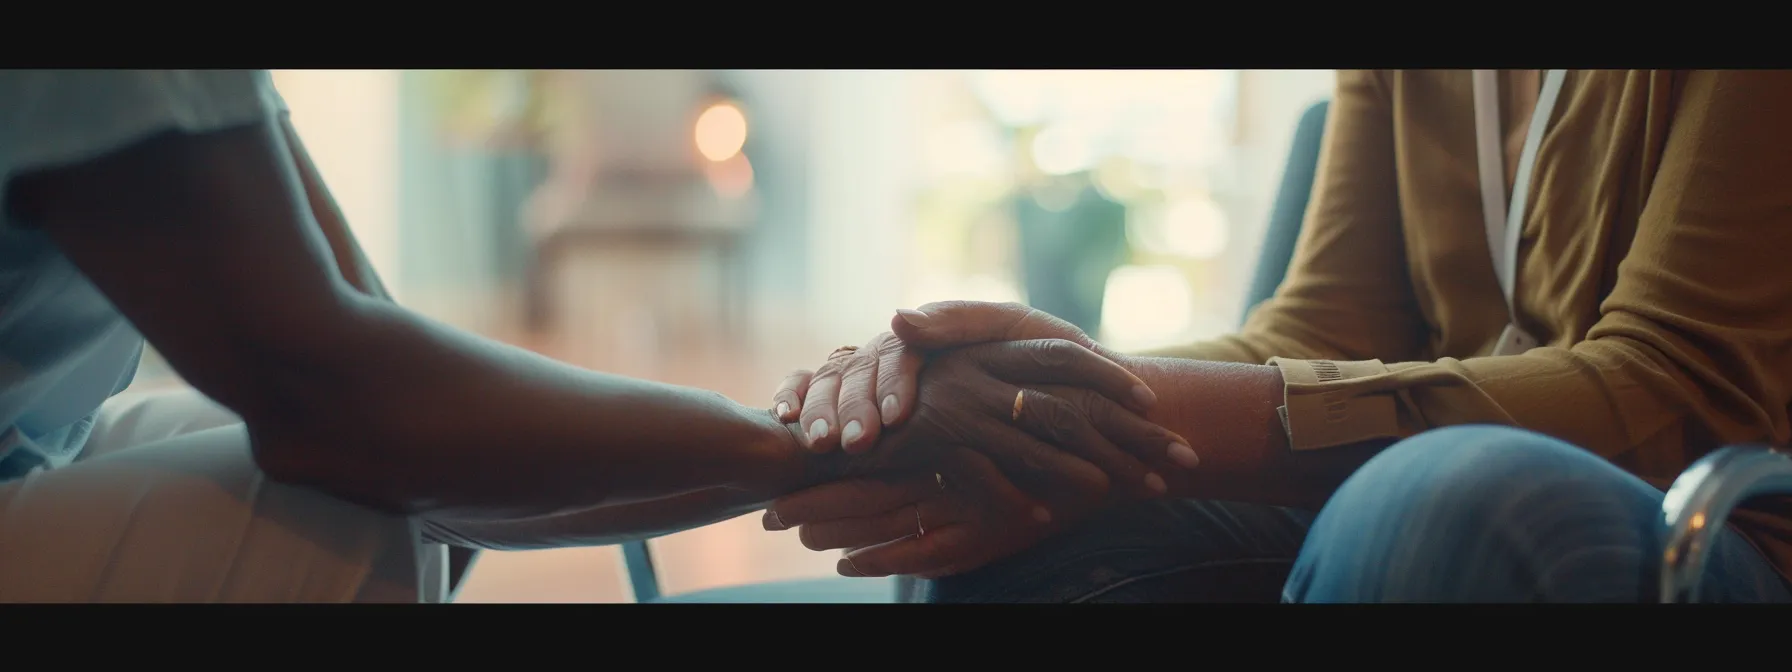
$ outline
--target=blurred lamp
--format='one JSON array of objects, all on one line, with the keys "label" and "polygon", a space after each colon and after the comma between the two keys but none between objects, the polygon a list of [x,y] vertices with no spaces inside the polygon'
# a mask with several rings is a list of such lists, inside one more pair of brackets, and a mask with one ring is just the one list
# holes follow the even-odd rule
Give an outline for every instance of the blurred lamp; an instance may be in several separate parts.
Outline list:
[{"label": "blurred lamp", "polygon": [[741,153],[747,139],[748,127],[745,115],[737,105],[729,100],[712,104],[699,115],[695,124],[694,135],[698,150],[709,161],[719,163],[728,161]]}]

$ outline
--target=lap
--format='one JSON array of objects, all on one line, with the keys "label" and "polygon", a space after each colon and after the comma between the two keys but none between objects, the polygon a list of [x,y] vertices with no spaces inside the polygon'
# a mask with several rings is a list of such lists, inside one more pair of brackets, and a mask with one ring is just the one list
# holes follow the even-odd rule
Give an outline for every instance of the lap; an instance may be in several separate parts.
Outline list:
[{"label": "lap", "polygon": [[[1465,426],[1433,431],[1399,443],[1366,464],[1339,488],[1317,519],[1288,588],[1288,599],[1298,601],[1653,602],[1660,564],[1662,491],[1592,453],[1546,436],[1505,427]],[[1785,582],[1756,548],[1731,528],[1714,545],[1705,580],[1706,596],[1713,601],[1782,601],[1788,599]]]},{"label": "lap", "polygon": [[968,573],[932,581],[919,581],[910,592],[910,599],[944,603],[987,602],[1089,602],[1093,603],[1190,602],[1276,602],[1313,515],[1306,512],[1252,504],[1193,500],[1155,500],[1115,508],[1058,535],[1021,554]]},{"label": "lap", "polygon": [[[186,602],[190,601],[281,602],[415,601],[440,594],[426,579],[439,581],[439,548],[422,545],[416,521],[373,511],[305,489],[269,482],[257,468],[250,454],[246,429],[229,416],[159,417],[158,412],[200,409],[206,405],[179,393],[163,405],[126,397],[123,405],[109,404],[94,434],[102,438],[73,465],[0,484],[0,602]],[[123,439],[166,435],[140,445]],[[130,416],[115,413],[122,407],[138,415],[132,431]]]}]

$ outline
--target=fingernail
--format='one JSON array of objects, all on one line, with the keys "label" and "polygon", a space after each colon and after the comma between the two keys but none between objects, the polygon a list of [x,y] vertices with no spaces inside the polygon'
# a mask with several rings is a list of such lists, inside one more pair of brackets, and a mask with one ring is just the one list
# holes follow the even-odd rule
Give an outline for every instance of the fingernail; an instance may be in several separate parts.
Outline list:
[{"label": "fingernail", "polygon": [[1161,495],[1167,493],[1167,485],[1164,479],[1156,473],[1150,473],[1145,477],[1144,481],[1147,488],[1154,494]]},{"label": "fingernail", "polygon": [[1142,405],[1146,407],[1152,407],[1157,401],[1157,397],[1153,391],[1148,387],[1144,385],[1139,385],[1132,388],[1132,393],[1136,400]]},{"label": "fingernail", "polygon": [[788,418],[790,411],[790,405],[786,402],[780,402],[777,406],[776,411],[780,419],[784,419]]},{"label": "fingernail", "polygon": [[1185,468],[1194,468],[1199,464],[1200,459],[1197,453],[1190,447],[1181,443],[1172,443],[1167,450],[1168,456],[1172,461]]},{"label": "fingernail", "polygon": [[812,444],[818,442],[828,435],[829,425],[825,419],[816,419],[812,424],[809,431],[809,437]]},{"label": "fingernail", "polygon": [[843,427],[841,440],[843,444],[848,444],[856,442],[863,434],[863,429],[861,423],[856,420],[851,420]]},{"label": "fingernail", "polygon": [[899,410],[897,397],[892,394],[885,397],[882,401],[880,407],[881,420],[886,425],[893,423],[897,416]]},{"label": "fingernail", "polygon": [[1046,508],[1037,506],[1032,509],[1032,516],[1036,522],[1043,523],[1049,523],[1052,519],[1052,515]]},{"label": "fingernail", "polygon": [[865,577],[867,575],[858,569],[854,563],[850,555],[842,557],[837,563],[837,573],[850,577]]},{"label": "fingernail", "polygon": [[765,530],[770,531],[780,531],[788,529],[774,509],[767,509],[762,517],[762,525]]},{"label": "fingernail", "polygon": [[925,313],[919,311],[908,309],[899,309],[896,311],[903,320],[918,328],[926,328],[931,323],[931,318]]}]

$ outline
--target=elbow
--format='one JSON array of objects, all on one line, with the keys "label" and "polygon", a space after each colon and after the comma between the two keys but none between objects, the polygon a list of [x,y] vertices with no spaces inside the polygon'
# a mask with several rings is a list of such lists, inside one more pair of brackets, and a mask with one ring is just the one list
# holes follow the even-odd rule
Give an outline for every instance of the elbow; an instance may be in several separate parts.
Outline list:
[{"label": "elbow", "polygon": [[381,454],[380,449],[361,442],[351,445],[332,437],[268,430],[249,424],[250,450],[254,463],[267,479],[281,484],[309,489],[384,513],[405,516],[418,515],[429,507],[406,487],[406,480],[389,455]]}]

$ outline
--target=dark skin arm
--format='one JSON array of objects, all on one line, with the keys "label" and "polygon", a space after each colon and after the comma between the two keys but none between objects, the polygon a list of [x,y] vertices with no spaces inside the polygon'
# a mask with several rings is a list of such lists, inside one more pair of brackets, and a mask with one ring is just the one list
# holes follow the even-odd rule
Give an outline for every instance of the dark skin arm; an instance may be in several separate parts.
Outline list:
[{"label": "dark skin arm", "polygon": [[[290,148],[292,160],[319,230],[327,242],[335,263],[343,278],[350,286],[371,298],[388,301],[392,298],[364,253],[321,175],[289,120],[283,120],[282,127],[284,138]],[[457,594],[478,555],[478,548],[455,545],[448,547],[449,565],[449,596]]]},{"label": "dark skin arm", "polygon": [[41,227],[192,385],[244,417],[257,462],[270,476],[389,511],[460,521],[524,519],[722,488],[759,502],[812,478],[791,432],[765,411],[743,407],[714,393],[589,372],[448,328],[356,290],[340,267],[319,225],[281,123],[273,121],[206,134],[165,133],[87,163],[21,175],[10,185],[8,207],[24,221]]}]

